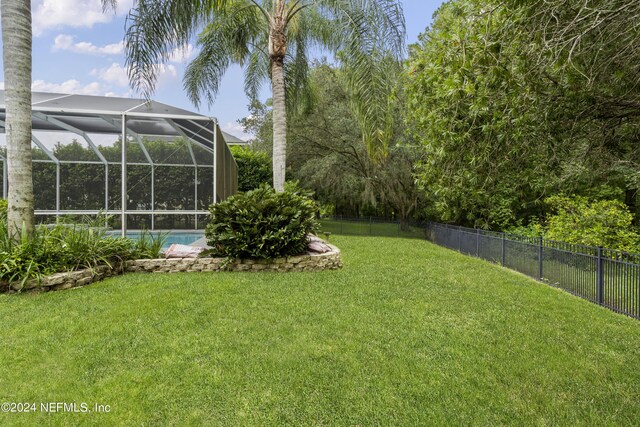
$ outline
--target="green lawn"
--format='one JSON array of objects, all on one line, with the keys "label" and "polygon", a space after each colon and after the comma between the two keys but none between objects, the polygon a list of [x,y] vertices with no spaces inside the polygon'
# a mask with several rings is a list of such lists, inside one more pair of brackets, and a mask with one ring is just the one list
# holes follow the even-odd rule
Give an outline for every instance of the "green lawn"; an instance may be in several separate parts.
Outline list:
[{"label": "green lawn", "polygon": [[425,238],[424,230],[418,227],[406,225],[405,227],[401,227],[399,223],[391,223],[384,221],[380,222],[370,221],[364,218],[360,221],[335,219],[331,218],[325,218],[320,220],[321,230],[321,234],[325,232],[341,235],[364,236],[393,237],[418,238]]},{"label": "green lawn", "polygon": [[636,425],[640,419],[640,323],[491,264],[414,239],[332,236],[331,240],[343,250],[345,269],[321,273],[227,273],[164,275],[127,275],[73,291],[0,296],[1,339],[0,358],[0,402],[83,402],[111,405],[111,413],[0,414],[0,425],[190,425],[302,425],[416,425],[420,424],[487,425]]}]

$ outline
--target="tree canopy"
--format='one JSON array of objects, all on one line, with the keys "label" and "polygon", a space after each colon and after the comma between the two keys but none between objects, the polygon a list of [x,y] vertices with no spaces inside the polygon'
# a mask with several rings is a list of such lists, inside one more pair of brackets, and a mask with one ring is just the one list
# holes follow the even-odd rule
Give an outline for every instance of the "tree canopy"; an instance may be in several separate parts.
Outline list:
[{"label": "tree canopy", "polygon": [[[299,181],[306,188],[313,190],[317,199],[332,213],[350,216],[392,216],[406,221],[417,213],[419,196],[413,175],[413,164],[418,153],[416,149],[408,145],[404,139],[404,130],[401,94],[394,87],[389,98],[390,117],[394,119],[389,130],[391,139],[384,156],[372,156],[365,141],[351,102],[347,72],[321,61],[315,63],[310,70],[310,83],[316,99],[311,109],[291,119],[288,128],[290,143],[288,149],[288,176]],[[252,119],[242,121],[247,131],[252,131],[257,135],[252,144],[261,149],[268,148],[269,129],[272,125],[270,108],[266,105],[252,104]],[[395,68],[396,75],[389,81],[397,82],[401,69]],[[387,73],[392,74],[394,69],[390,68]]]},{"label": "tree canopy", "polygon": [[[148,96],[153,92],[160,65],[167,62],[174,51],[184,47],[196,35],[199,53],[187,68],[183,86],[191,99],[197,106],[203,98],[212,104],[223,76],[231,64],[241,64],[245,73],[245,90],[254,99],[264,81],[270,80],[273,104],[273,181],[275,189],[282,192],[285,180],[287,111],[303,109],[313,99],[308,85],[309,49],[318,48],[330,51],[349,72],[352,97],[364,140],[369,147],[385,147],[388,139],[389,117],[387,109],[388,85],[383,77],[386,70],[385,63],[399,61],[404,51],[405,36],[404,17],[399,0],[358,1],[350,0],[138,0],[128,16],[125,46],[129,76],[133,87]],[[103,0],[104,6],[113,6],[115,2]]]},{"label": "tree canopy", "polygon": [[[640,163],[638,140],[640,129],[637,45],[629,42],[638,35],[638,28],[626,26],[630,18],[618,8],[613,14],[611,7],[629,3],[637,11],[638,1],[594,1],[594,13],[574,2],[554,0],[506,1],[455,0],[442,5],[432,24],[411,49],[407,67],[407,119],[424,151],[424,160],[420,165],[419,181],[433,207],[432,213],[437,219],[490,228],[503,228],[544,214],[548,208],[542,200],[555,193],[580,194],[597,198],[616,193],[637,213]],[[621,191],[612,193],[610,187]]]}]

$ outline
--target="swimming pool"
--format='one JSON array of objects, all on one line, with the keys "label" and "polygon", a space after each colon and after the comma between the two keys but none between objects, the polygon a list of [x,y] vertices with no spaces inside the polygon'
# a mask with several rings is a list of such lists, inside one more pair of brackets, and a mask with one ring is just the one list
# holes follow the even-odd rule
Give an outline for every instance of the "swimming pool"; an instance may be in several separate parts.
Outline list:
[{"label": "swimming pool", "polygon": [[[167,249],[172,244],[182,244],[189,245],[205,236],[203,231],[151,231],[150,233],[155,236],[161,235],[165,236],[165,242],[162,249]],[[134,240],[138,240],[143,232],[139,231],[128,231],[126,236]],[[115,232],[112,234],[119,234],[119,232]]]}]

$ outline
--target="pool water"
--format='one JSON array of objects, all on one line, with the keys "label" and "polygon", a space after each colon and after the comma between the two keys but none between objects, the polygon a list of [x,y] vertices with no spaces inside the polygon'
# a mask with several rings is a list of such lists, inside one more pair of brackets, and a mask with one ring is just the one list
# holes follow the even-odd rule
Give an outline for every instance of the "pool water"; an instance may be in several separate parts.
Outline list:
[{"label": "pool water", "polygon": [[[200,239],[204,236],[204,231],[191,231],[187,232],[183,231],[176,231],[160,232],[152,231],[151,234],[155,236],[162,235],[166,238],[162,249],[166,249],[172,244],[182,244],[189,245]],[[139,231],[131,231],[126,233],[128,237],[134,240],[139,239],[142,233]]]}]

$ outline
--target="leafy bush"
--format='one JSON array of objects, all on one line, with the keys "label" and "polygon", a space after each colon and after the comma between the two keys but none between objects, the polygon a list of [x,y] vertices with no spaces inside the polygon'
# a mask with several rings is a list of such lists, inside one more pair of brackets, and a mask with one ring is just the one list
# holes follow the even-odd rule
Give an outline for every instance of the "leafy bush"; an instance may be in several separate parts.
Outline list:
[{"label": "leafy bush", "polygon": [[18,281],[24,282],[29,279],[58,272],[94,267],[102,264],[111,265],[115,262],[131,259],[135,253],[132,249],[134,244],[130,239],[106,235],[106,230],[98,229],[84,225],[68,226],[64,224],[58,224],[53,227],[39,226],[36,230],[32,238],[23,240],[20,244],[15,244],[9,252],[5,251],[0,253],[0,280],[5,282]]},{"label": "leafy bush", "polygon": [[166,237],[162,235],[156,237],[145,232],[138,241],[108,234],[107,229],[103,227],[105,219],[101,218],[79,224],[66,224],[61,222],[52,226],[38,226],[32,237],[16,243],[9,239],[6,227],[6,218],[0,218],[0,281],[5,283],[19,281],[23,283],[30,279],[59,272],[95,267],[99,265],[109,265],[130,259],[158,257]]},{"label": "leafy bush", "polygon": [[314,195],[314,191],[306,188],[302,187],[299,180],[287,180],[284,184],[284,191],[294,194],[306,197],[312,199]]},{"label": "leafy bush", "polygon": [[8,204],[6,199],[0,199],[0,251],[5,252],[10,252],[13,245],[13,240],[11,239],[7,229],[7,218]]},{"label": "leafy bush", "polygon": [[260,187],[263,183],[272,184],[272,167],[271,160],[267,154],[244,147],[240,146],[231,146],[230,148],[238,167],[238,190],[245,192]]},{"label": "leafy bush", "polygon": [[132,258],[139,259],[149,259],[160,258],[162,255],[162,250],[167,238],[168,234],[164,233],[154,234],[148,231],[143,231],[133,246],[133,254]]},{"label": "leafy bush", "polygon": [[529,224],[525,225],[520,224],[506,229],[505,232],[516,235],[520,236],[533,237],[540,237],[544,236],[545,230],[541,223],[539,222],[538,218],[534,216],[529,222]]},{"label": "leafy bush", "polygon": [[633,228],[633,217],[625,204],[617,200],[601,200],[591,201],[584,197],[575,196],[570,198],[563,196],[555,196],[547,199],[547,203],[553,208],[556,214],[548,218],[545,237],[549,239],[592,246],[598,246],[632,252],[640,252],[640,235]]},{"label": "leafy bush", "polygon": [[210,222],[205,232],[209,245],[213,247],[213,255],[235,258],[258,258],[267,259],[300,254],[307,248],[307,234],[315,232],[320,228],[316,218],[318,207],[316,203],[307,197],[287,191],[278,193],[266,184],[257,189],[244,193],[240,193],[210,207]]}]

